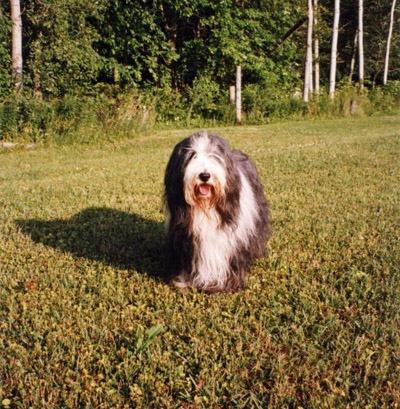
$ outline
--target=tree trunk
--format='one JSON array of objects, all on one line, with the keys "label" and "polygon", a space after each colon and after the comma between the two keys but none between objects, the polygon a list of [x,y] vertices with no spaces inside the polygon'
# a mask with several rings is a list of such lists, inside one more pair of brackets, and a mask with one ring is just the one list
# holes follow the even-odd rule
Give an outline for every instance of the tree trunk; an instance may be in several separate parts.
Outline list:
[{"label": "tree trunk", "polygon": [[337,55],[338,32],[339,30],[340,6],[340,0],[335,0],[334,18],[333,29],[332,39],[331,58],[330,82],[329,90],[329,94],[332,100],[334,98],[335,88],[336,75]]},{"label": "tree trunk", "polygon": [[363,0],[359,0],[358,15],[358,23],[359,37],[358,41],[359,45],[359,76],[360,88],[363,89],[364,87],[364,57],[363,36]]},{"label": "tree trunk", "polygon": [[393,27],[394,13],[396,4],[396,0],[393,0],[390,17],[390,22],[389,31],[386,48],[386,52],[384,70],[383,84],[385,85],[387,83],[387,79],[389,63],[390,46]]},{"label": "tree trunk", "polygon": [[237,66],[236,73],[236,116],[237,124],[240,125],[241,123],[241,74],[241,66]]},{"label": "tree trunk", "polygon": [[233,85],[229,87],[229,101],[231,105],[235,104],[235,86]]},{"label": "tree trunk", "polygon": [[23,67],[22,52],[22,24],[20,6],[20,0],[10,0],[11,11],[12,29],[12,72],[15,91],[18,94],[22,92],[22,71]]},{"label": "tree trunk", "polygon": [[[314,46],[315,68],[315,92],[318,96],[320,92],[320,83],[319,50],[319,43],[318,30],[316,30],[316,34],[314,42]],[[318,24],[318,16],[317,18],[318,10],[318,0],[314,0],[314,27],[316,28]]]},{"label": "tree trunk", "polygon": [[268,57],[271,57],[280,47],[292,34],[296,31],[308,20],[308,16],[306,15],[296,22],[296,24],[291,27],[285,34],[274,49],[273,50],[269,52]]},{"label": "tree trunk", "polygon": [[349,82],[352,82],[356,58],[357,45],[358,39],[358,29],[356,29],[354,38],[352,52],[352,56],[351,60],[350,65]]},{"label": "tree trunk", "polygon": [[312,82],[312,39],[313,17],[313,11],[312,0],[308,0],[308,19],[307,42],[306,57],[305,66],[304,87],[303,98],[304,102],[308,102],[309,94],[310,90],[312,87],[311,80]]}]

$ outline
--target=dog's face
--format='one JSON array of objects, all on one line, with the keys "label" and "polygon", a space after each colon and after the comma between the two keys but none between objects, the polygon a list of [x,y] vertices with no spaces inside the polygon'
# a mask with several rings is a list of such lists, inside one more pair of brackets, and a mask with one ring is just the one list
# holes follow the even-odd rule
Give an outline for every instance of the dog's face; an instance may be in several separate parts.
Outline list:
[{"label": "dog's face", "polygon": [[186,150],[187,160],[186,168],[184,174],[184,193],[186,202],[192,206],[196,205],[205,208],[210,208],[217,202],[223,198],[227,179],[225,159],[216,145],[206,134],[202,134],[193,140],[190,147]]}]

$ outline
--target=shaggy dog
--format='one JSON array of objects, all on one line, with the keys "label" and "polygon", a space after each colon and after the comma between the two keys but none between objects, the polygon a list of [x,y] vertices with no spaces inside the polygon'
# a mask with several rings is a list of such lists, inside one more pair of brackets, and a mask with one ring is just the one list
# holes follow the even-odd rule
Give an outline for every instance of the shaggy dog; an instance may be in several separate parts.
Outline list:
[{"label": "shaggy dog", "polygon": [[231,150],[225,140],[218,136],[203,132],[199,132],[182,141],[175,146],[166,169],[165,178],[165,199],[167,210],[169,266],[178,287],[193,287],[209,292],[218,292],[235,291],[245,287],[246,277],[249,266],[253,260],[265,256],[265,241],[269,233],[269,213],[255,165],[243,152]]}]

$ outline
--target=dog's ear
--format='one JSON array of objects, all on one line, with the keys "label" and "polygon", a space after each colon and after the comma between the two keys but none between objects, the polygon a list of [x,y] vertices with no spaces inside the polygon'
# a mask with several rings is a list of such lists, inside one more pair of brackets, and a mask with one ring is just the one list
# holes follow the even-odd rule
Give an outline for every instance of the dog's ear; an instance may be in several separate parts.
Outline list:
[{"label": "dog's ear", "polygon": [[190,159],[189,137],[175,146],[172,154],[167,165],[164,181],[165,187],[165,201],[170,215],[170,219],[168,229],[168,256],[169,270],[173,276],[189,274],[193,251],[193,244],[191,239],[190,231],[191,219],[190,210],[185,200],[184,193],[184,174],[187,164]]},{"label": "dog's ear", "polygon": [[223,194],[217,204],[217,211],[219,212],[223,224],[235,225],[238,218],[238,214],[240,207],[240,193],[242,184],[240,174],[234,160],[232,153],[229,149],[223,151],[223,156],[226,169],[226,183]]},{"label": "dog's ear", "polygon": [[183,184],[184,172],[188,159],[189,137],[176,145],[167,165],[164,181],[165,189],[165,200],[169,210],[172,211],[177,208],[182,208],[186,206],[183,190]]}]

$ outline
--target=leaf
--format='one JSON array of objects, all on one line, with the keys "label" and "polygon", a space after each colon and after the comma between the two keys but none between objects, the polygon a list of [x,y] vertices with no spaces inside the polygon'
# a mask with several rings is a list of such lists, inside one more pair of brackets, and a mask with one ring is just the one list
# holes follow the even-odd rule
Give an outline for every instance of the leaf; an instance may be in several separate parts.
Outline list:
[{"label": "leaf", "polygon": [[156,336],[160,334],[163,329],[163,327],[161,324],[157,324],[159,325],[154,326],[147,331],[147,336],[148,336],[147,340],[143,343],[143,347],[142,348],[143,350],[147,348],[154,340]]}]

